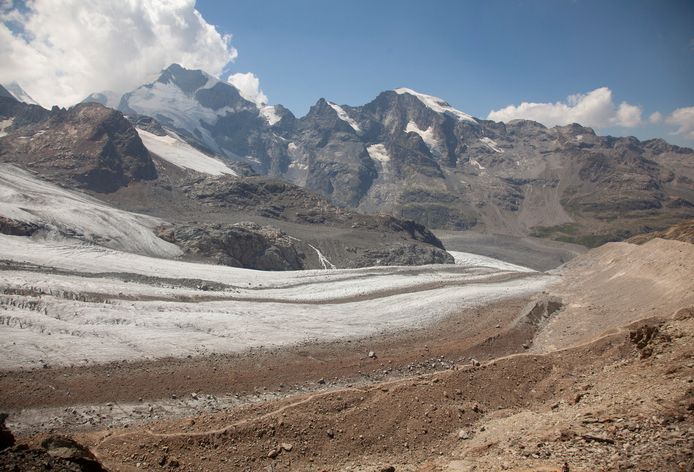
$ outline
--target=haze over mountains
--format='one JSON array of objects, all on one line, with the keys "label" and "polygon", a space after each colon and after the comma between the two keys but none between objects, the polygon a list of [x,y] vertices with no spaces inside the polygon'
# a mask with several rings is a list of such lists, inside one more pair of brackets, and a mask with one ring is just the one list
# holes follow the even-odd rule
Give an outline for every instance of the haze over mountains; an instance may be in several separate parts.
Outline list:
[{"label": "haze over mountains", "polygon": [[[386,91],[364,106],[345,106],[321,98],[304,117],[298,118],[281,105],[270,106],[245,100],[235,87],[198,70],[187,70],[175,64],[164,70],[158,79],[121,96],[117,109],[130,116],[149,116],[196,147],[230,162],[243,164],[244,172],[281,178],[329,198],[335,205],[369,213],[382,213],[410,219],[434,228],[463,229],[473,228],[511,235],[533,234],[591,245],[650,229],[661,228],[694,215],[694,150],[670,145],[659,138],[642,142],[634,138],[598,137],[592,129],[577,125],[549,128],[533,121],[517,120],[504,124],[476,118],[449,106],[444,100],[404,88]],[[114,105],[116,98],[96,93],[85,100]]]}]

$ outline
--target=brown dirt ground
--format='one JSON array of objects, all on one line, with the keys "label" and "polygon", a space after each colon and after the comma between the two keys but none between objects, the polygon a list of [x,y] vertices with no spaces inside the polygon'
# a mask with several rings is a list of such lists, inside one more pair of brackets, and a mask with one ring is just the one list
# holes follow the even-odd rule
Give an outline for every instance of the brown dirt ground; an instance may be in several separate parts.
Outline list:
[{"label": "brown dirt ground", "polygon": [[[558,470],[566,460],[574,471],[603,470],[691,470],[694,465],[694,387],[692,383],[694,351],[694,312],[690,310],[677,321],[652,320],[572,349],[541,355],[525,354],[506,356],[476,368],[469,366],[387,382],[302,395],[197,418],[155,423],[139,428],[87,434],[80,437],[111,470],[344,470],[382,470],[391,465],[396,471],[527,470]],[[647,342],[639,346],[633,334],[644,324],[655,328]],[[469,439],[460,439],[459,431],[464,430]]]}]

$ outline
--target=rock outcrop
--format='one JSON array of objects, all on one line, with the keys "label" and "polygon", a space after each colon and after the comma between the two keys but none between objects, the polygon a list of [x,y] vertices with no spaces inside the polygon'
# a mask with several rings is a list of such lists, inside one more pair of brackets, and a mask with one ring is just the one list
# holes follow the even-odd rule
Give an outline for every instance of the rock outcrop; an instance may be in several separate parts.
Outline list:
[{"label": "rock outcrop", "polygon": [[189,255],[211,259],[219,264],[261,270],[303,270],[305,255],[296,242],[285,233],[270,226],[263,226],[250,222],[243,222],[235,224],[182,225],[160,231],[160,237],[179,246]]},{"label": "rock outcrop", "polygon": [[0,161],[15,163],[64,185],[69,183],[74,186],[98,192],[112,192],[134,181],[153,180],[157,174],[149,153],[129,121],[119,112],[97,104],[81,104],[67,110],[55,107],[49,111],[34,105],[28,105],[0,96],[0,120],[11,120],[11,125],[4,131],[7,135],[0,138]]}]

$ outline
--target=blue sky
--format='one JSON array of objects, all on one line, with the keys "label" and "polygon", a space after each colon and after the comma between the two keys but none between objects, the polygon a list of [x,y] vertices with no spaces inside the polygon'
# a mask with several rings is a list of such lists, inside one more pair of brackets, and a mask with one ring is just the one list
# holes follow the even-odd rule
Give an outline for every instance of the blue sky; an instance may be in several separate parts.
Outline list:
[{"label": "blue sky", "polygon": [[284,104],[300,117],[321,97],[343,104],[362,105],[386,89],[406,87],[443,98],[456,107],[479,118],[507,121],[517,118],[533,119],[549,126],[576,122],[593,127],[603,134],[634,135],[640,138],[662,137],[674,143],[694,147],[694,0],[469,0],[465,1],[355,0],[141,0],[130,2],[107,0],[0,0],[0,84],[16,81],[43,106],[71,106],[93,92],[111,90],[119,94],[153,80],[162,69],[175,62],[189,68],[202,69],[236,85],[244,95],[260,103],[266,95],[271,104]]},{"label": "blue sky", "polygon": [[[216,25],[221,32],[233,34],[232,43],[240,55],[229,67],[232,72],[254,72],[271,103],[281,103],[300,116],[321,96],[339,103],[354,105],[366,103],[383,90],[405,86],[446,99],[456,107],[478,117],[486,117],[490,111],[525,102],[564,102],[568,95],[589,92],[600,87],[609,87],[615,104],[625,101],[642,108],[644,123],[653,111],[666,116],[677,108],[694,106],[694,1],[663,0],[595,1],[494,0],[490,1],[369,1],[333,2],[313,0],[229,1],[198,0],[196,7],[210,24]],[[602,126],[600,131],[646,138],[660,135],[673,142],[692,145],[690,140],[668,134],[674,126],[645,124],[633,127]]]}]

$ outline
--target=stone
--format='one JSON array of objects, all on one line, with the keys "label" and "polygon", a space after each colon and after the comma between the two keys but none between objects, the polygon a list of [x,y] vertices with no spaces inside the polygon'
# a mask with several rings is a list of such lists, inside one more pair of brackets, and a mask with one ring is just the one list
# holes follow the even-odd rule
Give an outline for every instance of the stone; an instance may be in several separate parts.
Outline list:
[{"label": "stone", "polygon": [[466,440],[471,438],[470,434],[468,432],[468,431],[461,429],[458,433],[458,439],[462,440]]},{"label": "stone", "polygon": [[272,448],[268,453],[267,457],[271,459],[274,459],[280,454],[281,450],[280,448]]}]

